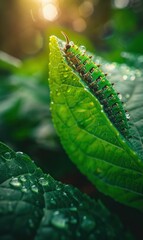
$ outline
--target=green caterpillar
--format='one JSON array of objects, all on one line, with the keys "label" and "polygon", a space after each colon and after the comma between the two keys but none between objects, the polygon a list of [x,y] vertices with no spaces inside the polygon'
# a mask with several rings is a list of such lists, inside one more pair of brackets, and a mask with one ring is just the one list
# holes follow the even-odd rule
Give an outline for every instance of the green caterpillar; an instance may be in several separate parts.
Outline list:
[{"label": "green caterpillar", "polygon": [[107,75],[102,72],[99,68],[99,65],[98,65],[92,61],[91,56],[88,56],[85,52],[83,53],[78,46],[73,43],[69,42],[69,38],[66,34],[62,32],[66,40],[66,44],[63,50],[68,63],[77,72],[88,87],[92,94],[96,96],[96,97],[103,106],[103,108],[105,112],[110,120],[119,131],[125,138],[129,138],[129,129],[128,120],[126,116],[126,113],[124,109],[121,101],[118,96],[118,93],[114,90],[113,86],[106,77]]}]

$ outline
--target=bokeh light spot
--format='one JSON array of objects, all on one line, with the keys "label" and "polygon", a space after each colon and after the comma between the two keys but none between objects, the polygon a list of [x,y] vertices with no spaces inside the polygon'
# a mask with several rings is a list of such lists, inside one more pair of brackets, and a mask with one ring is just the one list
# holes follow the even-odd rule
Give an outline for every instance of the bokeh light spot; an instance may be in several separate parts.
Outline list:
[{"label": "bokeh light spot", "polygon": [[85,17],[89,17],[91,14],[92,16],[92,14],[94,11],[93,3],[89,1],[84,1],[79,7],[79,12],[81,16]]},{"label": "bokeh light spot", "polygon": [[114,4],[116,8],[120,8],[121,9],[127,7],[129,3],[129,0],[114,0]]},{"label": "bokeh light spot", "polygon": [[57,19],[58,15],[58,11],[55,5],[51,3],[49,3],[44,6],[42,11],[43,13],[44,18],[49,21],[53,21]]},{"label": "bokeh light spot", "polygon": [[77,18],[77,19],[73,21],[72,26],[73,24],[73,29],[78,32],[82,32],[86,29],[87,25],[85,20],[82,18]]},{"label": "bokeh light spot", "polygon": [[28,28],[26,28],[24,32],[23,30],[21,33],[21,48],[23,53],[28,55],[32,55],[35,54],[41,50],[43,46],[43,37],[40,31],[34,29],[30,27]]}]

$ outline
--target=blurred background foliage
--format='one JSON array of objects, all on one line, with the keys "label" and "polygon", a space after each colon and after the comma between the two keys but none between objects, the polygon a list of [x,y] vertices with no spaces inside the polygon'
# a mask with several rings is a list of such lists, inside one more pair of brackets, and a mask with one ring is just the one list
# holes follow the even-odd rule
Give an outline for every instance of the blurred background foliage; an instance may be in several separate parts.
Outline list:
[{"label": "blurred background foliage", "polygon": [[[92,185],[84,178],[70,161],[61,146],[53,126],[50,113],[50,100],[48,82],[48,69],[49,47],[48,49],[49,36],[53,34],[64,39],[60,31],[65,31],[68,35],[70,39],[79,45],[85,45],[89,51],[94,52],[109,61],[125,62],[126,53],[138,56],[143,54],[143,0],[137,0],[63,0],[1,0],[0,3],[0,140],[4,142],[16,150],[20,150],[30,155],[44,171],[49,173],[54,177],[64,182],[71,183],[90,195],[99,197],[106,200],[107,198],[98,193]],[[108,198],[108,206],[112,205],[113,209],[118,208],[119,213],[121,209],[128,215],[131,210],[114,203]],[[131,225],[134,225],[134,221],[128,219]],[[135,212],[133,212],[133,216],[139,215]],[[128,218],[124,215],[125,223]],[[134,64],[130,60],[128,64]],[[137,225],[136,232],[139,232]]]}]

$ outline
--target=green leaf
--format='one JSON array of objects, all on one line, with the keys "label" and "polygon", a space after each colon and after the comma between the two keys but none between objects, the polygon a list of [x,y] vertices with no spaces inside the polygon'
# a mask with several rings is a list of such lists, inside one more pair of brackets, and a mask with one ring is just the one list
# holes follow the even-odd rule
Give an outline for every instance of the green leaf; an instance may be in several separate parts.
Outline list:
[{"label": "green leaf", "polygon": [[127,234],[123,233],[123,228],[116,216],[110,214],[108,210],[103,206],[101,202],[95,202],[87,196],[71,186],[63,184],[54,180],[51,176],[43,173],[41,169],[37,168],[33,161],[26,155],[21,152],[15,152],[0,142],[0,217],[0,240],[8,239],[11,240],[27,239],[44,240],[48,239],[52,240],[56,239],[57,240],[84,239],[88,240],[97,239],[129,239]]},{"label": "green leaf", "polygon": [[18,59],[12,56],[11,56],[4,52],[0,51],[0,70],[2,70],[1,74],[3,72],[15,72],[21,65],[21,61]]},{"label": "green leaf", "polygon": [[[79,76],[68,65],[61,50],[62,44],[55,36],[52,35],[50,45],[50,78],[51,100],[51,106],[54,124],[61,139],[62,144],[72,160],[78,167],[98,188],[102,192],[127,205],[143,210],[143,164],[138,154],[132,148],[131,144],[124,139],[113,125],[112,125],[107,116],[102,110],[102,108],[99,102],[85,87]],[[122,88],[127,88],[128,85],[128,81],[123,81]],[[118,68],[118,81],[121,78],[119,65]],[[133,90],[131,86],[129,91]],[[134,142],[135,138],[131,141]]]},{"label": "green leaf", "polygon": [[110,77],[111,82],[115,83],[115,87],[118,93],[119,92],[120,92],[122,99],[125,104],[125,108],[129,111],[130,119],[130,130],[132,134],[132,137],[130,141],[132,144],[132,148],[136,151],[137,151],[141,158],[143,159],[143,106],[142,102],[143,94],[143,73],[141,69],[139,69],[141,62],[143,58],[142,56],[138,57],[124,52],[123,56],[126,57],[128,61],[132,61],[136,67],[129,67],[128,65],[124,64],[121,65],[116,63],[108,63],[104,61],[104,60],[100,58],[96,59],[96,61],[99,61],[102,65],[103,71],[108,73]]}]

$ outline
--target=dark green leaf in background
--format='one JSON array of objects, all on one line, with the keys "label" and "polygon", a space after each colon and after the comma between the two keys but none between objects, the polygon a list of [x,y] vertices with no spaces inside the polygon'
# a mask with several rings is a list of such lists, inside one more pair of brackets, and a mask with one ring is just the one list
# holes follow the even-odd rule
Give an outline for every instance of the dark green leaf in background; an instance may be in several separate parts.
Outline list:
[{"label": "dark green leaf in background", "polygon": [[97,239],[132,239],[130,235],[123,233],[123,229],[121,224],[115,216],[110,214],[108,210],[99,202],[95,202],[86,195],[81,193],[75,188],[71,186],[63,184],[54,180],[51,176],[43,173],[41,169],[37,168],[33,161],[26,155],[21,152],[15,152],[0,142],[0,167],[1,171],[0,178],[0,239],[3,240],[7,239],[12,240],[27,239],[44,240],[48,239],[53,240],[63,240],[84,239],[88,240]]}]

